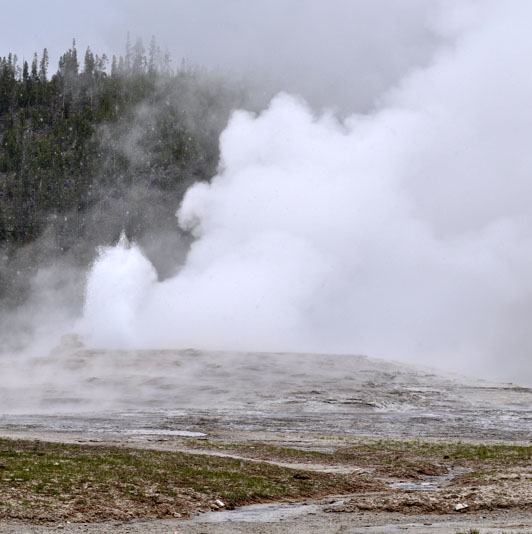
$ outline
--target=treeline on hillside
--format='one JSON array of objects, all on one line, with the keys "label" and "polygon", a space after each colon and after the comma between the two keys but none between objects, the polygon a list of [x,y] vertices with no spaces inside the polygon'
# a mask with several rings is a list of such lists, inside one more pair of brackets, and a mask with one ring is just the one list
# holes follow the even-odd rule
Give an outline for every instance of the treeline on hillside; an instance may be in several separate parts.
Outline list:
[{"label": "treeline on hillside", "polygon": [[132,47],[128,40],[124,55],[109,60],[86,49],[81,65],[75,43],[61,56],[57,72],[50,74],[47,50],[20,66],[12,53],[0,59],[0,253],[0,298],[9,297],[13,303],[23,300],[24,276],[20,276],[21,269],[29,272],[46,261],[70,254],[79,264],[91,261],[96,246],[115,242],[122,230],[131,238],[153,244],[152,235],[172,235],[176,234],[175,211],[184,192],[192,182],[208,179],[215,174],[218,158],[218,138],[232,109],[246,104],[244,92],[218,77],[185,65],[173,70],[169,53],[163,53],[153,38],[147,52],[139,39]]}]

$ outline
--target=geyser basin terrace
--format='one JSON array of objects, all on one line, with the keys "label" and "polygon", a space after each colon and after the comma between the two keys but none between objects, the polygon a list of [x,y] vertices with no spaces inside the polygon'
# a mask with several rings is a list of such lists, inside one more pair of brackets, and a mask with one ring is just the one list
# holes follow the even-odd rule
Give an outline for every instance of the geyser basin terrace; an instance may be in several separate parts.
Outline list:
[{"label": "geyser basin terrace", "polygon": [[46,357],[22,360],[16,359],[6,366],[0,384],[0,401],[4,415],[0,428],[113,433],[132,435],[189,432],[209,433],[223,429],[246,431],[273,431],[416,438],[420,437],[437,438],[527,441],[532,437],[532,390],[508,384],[498,384],[439,373],[433,370],[359,356],[303,354],[241,353],[186,350],[136,351],[93,350],[73,345],[64,345]]}]

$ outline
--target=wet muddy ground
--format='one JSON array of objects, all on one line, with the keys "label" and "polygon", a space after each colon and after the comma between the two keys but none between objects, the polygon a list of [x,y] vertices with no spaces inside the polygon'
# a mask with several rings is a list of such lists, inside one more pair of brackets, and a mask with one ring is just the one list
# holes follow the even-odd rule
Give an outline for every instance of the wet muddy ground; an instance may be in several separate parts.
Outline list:
[{"label": "wet muddy ground", "polygon": [[0,382],[0,404],[3,413],[0,428],[130,434],[169,434],[182,431],[203,432],[224,429],[244,431],[272,431],[396,437],[418,437],[524,441],[532,439],[532,389],[510,384],[498,384],[439,373],[435,371],[358,356],[287,354],[252,354],[192,351],[103,351],[67,346],[58,348],[53,355],[29,360],[5,361]]},{"label": "wet muddy ground", "polygon": [[[0,385],[0,436],[78,443],[104,443],[135,447],[180,450],[194,449],[195,453],[241,455],[242,451],[201,448],[202,440],[219,443],[264,444],[325,452],[337,449],[340,442],[361,437],[516,443],[530,445],[532,438],[532,390],[517,385],[492,383],[360,356],[285,354],[251,354],[191,351],[108,351],[87,349],[69,339],[50,356],[6,362]],[[520,499],[504,506],[457,512],[453,507],[468,493],[448,486],[449,478],[427,475],[418,480],[391,476],[387,494],[349,497],[297,504],[268,504],[232,511],[219,511],[188,521],[159,520],[154,522],[107,523],[102,525],[60,525],[63,532],[157,532],[200,533],[251,532],[257,533],[298,532],[456,532],[478,527],[484,532],[532,532],[532,482],[529,468],[521,468],[489,486],[502,498],[508,493],[520,493]],[[0,532],[51,532],[59,526],[3,524]],[[448,508],[416,508],[416,502],[429,502],[438,491],[448,491]],[[307,463],[307,469],[347,472],[353,465]],[[283,462],[246,451],[246,460]],[[385,498],[390,505],[381,506]]]}]

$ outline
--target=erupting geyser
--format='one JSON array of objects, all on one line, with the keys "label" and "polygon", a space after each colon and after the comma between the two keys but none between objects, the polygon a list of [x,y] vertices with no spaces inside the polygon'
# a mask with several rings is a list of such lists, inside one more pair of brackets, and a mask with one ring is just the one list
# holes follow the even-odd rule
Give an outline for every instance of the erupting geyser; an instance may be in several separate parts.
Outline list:
[{"label": "erupting geyser", "polygon": [[437,51],[431,66],[412,72],[381,99],[378,109],[370,115],[355,115],[339,121],[332,113],[314,114],[301,99],[281,93],[259,116],[236,111],[221,138],[221,168],[210,184],[200,183],[189,189],[178,212],[178,223],[196,237],[184,266],[175,277],[158,282],[153,268],[135,245],[103,250],[89,278],[83,328],[88,342],[96,346],[193,347],[221,349],[316,351],[360,353],[449,365],[461,362],[461,369],[496,368],[501,354],[510,365],[519,363],[521,381],[532,346],[528,329],[532,319],[532,155],[527,144],[532,135],[532,74],[526,66],[532,64],[532,35],[526,22],[532,15],[532,5],[490,3],[488,10],[480,3],[461,13],[460,24],[451,15],[441,24],[454,46]]}]

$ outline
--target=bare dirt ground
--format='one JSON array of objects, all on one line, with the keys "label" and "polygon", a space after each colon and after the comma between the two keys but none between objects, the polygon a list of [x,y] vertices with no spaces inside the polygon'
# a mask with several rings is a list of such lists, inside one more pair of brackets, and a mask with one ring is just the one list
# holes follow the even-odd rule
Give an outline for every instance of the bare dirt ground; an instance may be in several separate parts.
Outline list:
[{"label": "bare dirt ground", "polygon": [[[532,390],[511,384],[495,384],[364,357],[285,354],[243,354],[188,351],[91,351],[71,342],[47,357],[10,362],[0,382],[0,436],[69,443],[117,445],[123,447],[177,451],[237,458],[244,461],[267,462],[304,471],[341,473],[369,478],[383,484],[379,491],[307,500],[303,503],[275,503],[204,513],[185,521],[174,519],[140,520],[83,524],[68,522],[38,525],[11,521],[0,522],[0,532],[19,534],[26,532],[104,532],[253,533],[466,532],[471,528],[486,532],[532,532],[532,467],[530,458],[487,457],[456,454],[456,442],[492,445],[496,443],[529,447],[532,439]],[[424,457],[416,447],[399,445],[420,439],[438,446]],[[445,453],[441,442],[455,444],[452,454]],[[459,512],[455,509],[460,503],[468,506]]]},{"label": "bare dirt ground", "polygon": [[216,513],[221,518],[217,521],[204,517],[189,521],[167,520],[116,522],[109,522],[97,524],[64,524],[49,526],[12,524],[0,523],[0,531],[4,534],[47,534],[54,532],[73,534],[108,534],[238,534],[242,533],[265,534],[338,534],[342,533],[357,534],[371,533],[376,534],[404,533],[415,534],[452,534],[460,532],[469,533],[470,529],[478,530],[482,533],[507,534],[512,533],[529,534],[532,530],[532,523],[529,515],[518,512],[498,513],[488,515],[471,515],[437,516],[430,514],[407,517],[401,514],[387,513],[342,514],[333,512],[323,513],[322,503],[311,503],[291,510],[280,506],[273,514],[265,506],[258,510],[258,505],[250,508],[248,517],[222,517],[226,512]]}]

